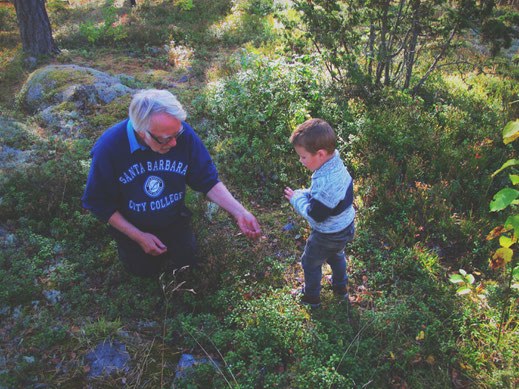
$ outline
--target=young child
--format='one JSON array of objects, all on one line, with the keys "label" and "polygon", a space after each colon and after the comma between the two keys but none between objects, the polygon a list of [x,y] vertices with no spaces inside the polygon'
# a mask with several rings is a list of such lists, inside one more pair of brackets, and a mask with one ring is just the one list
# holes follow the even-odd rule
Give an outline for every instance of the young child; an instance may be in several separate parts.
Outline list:
[{"label": "young child", "polygon": [[352,178],[343,163],[336,148],[337,142],[335,133],[329,124],[320,119],[310,119],[301,124],[291,135],[290,140],[300,158],[299,161],[307,168],[313,172],[311,185],[309,189],[300,189],[295,191],[288,187],[285,190],[285,196],[294,207],[296,211],[308,221],[312,229],[303,254],[301,260],[305,278],[305,285],[301,299],[301,303],[315,307],[319,307],[321,302],[320,297],[322,270],[322,266],[326,261],[332,269],[332,288],[335,293],[348,299],[347,286],[346,262],[344,252],[345,246],[353,240],[355,211],[353,207],[353,183]]}]

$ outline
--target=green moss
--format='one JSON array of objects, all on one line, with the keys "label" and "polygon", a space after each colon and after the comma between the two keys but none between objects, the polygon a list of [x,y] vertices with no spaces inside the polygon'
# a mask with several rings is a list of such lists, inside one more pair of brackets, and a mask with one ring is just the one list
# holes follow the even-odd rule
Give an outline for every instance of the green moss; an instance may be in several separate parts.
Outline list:
[{"label": "green moss", "polygon": [[[16,98],[16,101],[19,107],[29,112],[34,111],[35,107],[31,106],[27,100],[32,87],[33,88],[38,88],[37,84],[41,86],[41,101],[40,105],[47,105],[53,103],[54,97],[65,90],[70,86],[76,84],[93,84],[96,78],[91,74],[79,69],[63,68],[61,67],[50,71],[46,68],[39,69],[32,73],[29,78],[25,83]],[[35,93],[33,89],[31,93]]]},{"label": "green moss", "polygon": [[61,69],[49,72],[46,76],[47,80],[56,82],[56,86],[58,87],[62,84],[80,83],[87,84],[93,83],[95,81],[95,77],[87,71],[67,68],[68,69]]},{"label": "green moss", "polygon": [[6,146],[17,149],[24,150],[29,149],[32,144],[36,138],[36,134],[32,133],[28,127],[21,123],[9,120],[5,120],[0,117],[0,143],[2,146]]},{"label": "green moss", "polygon": [[96,138],[105,130],[128,117],[128,110],[132,97],[132,96],[128,94],[115,99],[111,102],[101,107],[97,110],[91,116],[87,117],[87,120],[90,125],[90,129],[85,129],[85,135],[91,135]]}]

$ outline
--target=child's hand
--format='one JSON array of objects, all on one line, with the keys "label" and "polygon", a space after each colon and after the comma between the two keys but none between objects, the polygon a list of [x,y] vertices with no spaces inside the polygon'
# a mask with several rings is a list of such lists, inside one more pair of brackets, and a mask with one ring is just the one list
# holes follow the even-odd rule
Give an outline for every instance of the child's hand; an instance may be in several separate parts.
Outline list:
[{"label": "child's hand", "polygon": [[295,192],[290,188],[288,187],[286,187],[284,193],[285,191],[285,198],[290,201],[292,197],[293,197]]}]

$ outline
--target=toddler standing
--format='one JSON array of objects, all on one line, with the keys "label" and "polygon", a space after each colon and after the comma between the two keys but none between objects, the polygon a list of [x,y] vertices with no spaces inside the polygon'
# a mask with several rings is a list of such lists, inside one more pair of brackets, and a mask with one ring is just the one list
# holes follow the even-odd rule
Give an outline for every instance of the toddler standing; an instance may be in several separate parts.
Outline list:
[{"label": "toddler standing", "polygon": [[334,292],[348,299],[346,264],[344,252],[345,246],[353,240],[355,231],[354,224],[355,211],[353,207],[353,180],[343,163],[336,148],[337,144],[336,136],[330,125],[321,119],[310,119],[301,124],[291,135],[290,140],[300,158],[299,160],[305,167],[314,172],[311,177],[312,181],[309,189],[292,190],[289,186],[285,190],[285,196],[294,207],[296,211],[308,221],[312,229],[303,254],[301,260],[305,278],[305,285],[301,299],[301,303],[316,307],[321,305],[320,294],[321,288],[322,266],[326,261],[332,269],[332,288]]}]

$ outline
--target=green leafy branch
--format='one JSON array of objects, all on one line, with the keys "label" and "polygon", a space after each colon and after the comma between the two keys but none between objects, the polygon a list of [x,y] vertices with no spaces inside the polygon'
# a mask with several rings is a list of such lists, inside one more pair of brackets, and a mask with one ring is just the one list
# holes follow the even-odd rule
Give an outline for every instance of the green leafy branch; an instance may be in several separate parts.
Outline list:
[{"label": "green leafy branch", "polygon": [[473,290],[472,284],[473,285],[475,281],[475,277],[471,274],[467,273],[465,270],[461,269],[459,271],[460,274],[453,274],[450,278],[450,282],[456,284],[463,284],[457,289],[456,293],[459,295],[465,295],[471,293]]},{"label": "green leafy branch", "polygon": [[[504,224],[493,229],[487,238],[489,240],[499,237],[500,248],[495,252],[490,260],[490,267],[494,270],[509,267],[510,273],[503,301],[497,344],[499,344],[505,318],[505,314],[512,288],[519,288],[519,268],[516,267],[518,261],[514,256],[514,246],[517,242],[517,236],[519,233],[519,215],[510,215]],[[494,197],[490,204],[490,212],[498,212],[502,211],[508,207],[512,207],[518,204],[519,190],[508,187],[499,191]],[[519,137],[519,120],[515,120],[507,124],[503,131],[503,140],[505,144],[511,143]],[[511,159],[503,163],[502,167],[492,174],[492,177],[503,171],[519,164],[519,160]],[[509,177],[513,186],[519,184],[519,175],[510,173]]]},{"label": "green leafy branch", "polygon": [[118,41],[127,37],[127,33],[122,25],[118,23],[119,19],[117,14],[117,10],[113,5],[113,0],[109,0],[105,8],[102,9],[103,21],[104,22],[96,24],[90,20],[87,21],[79,26],[79,31],[81,35],[88,39],[90,43],[94,44],[99,41],[111,41],[109,40]]}]

